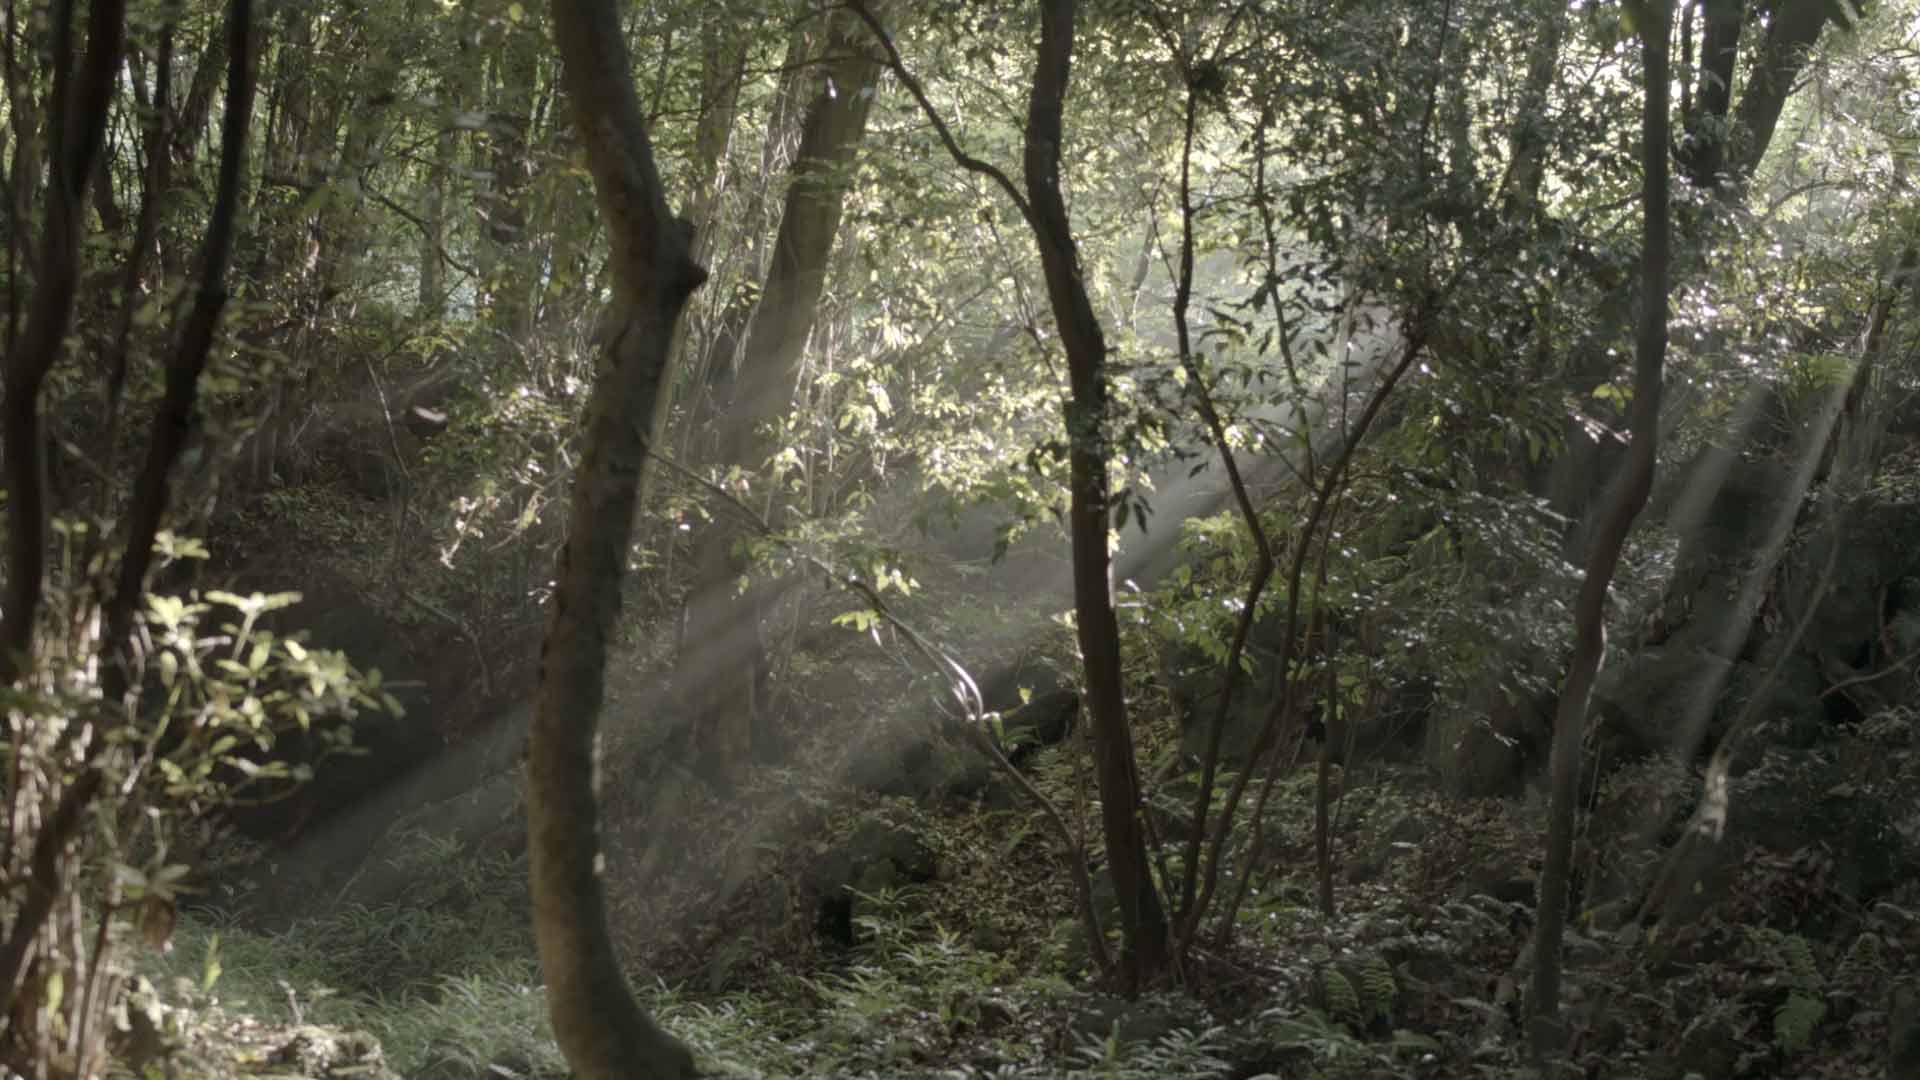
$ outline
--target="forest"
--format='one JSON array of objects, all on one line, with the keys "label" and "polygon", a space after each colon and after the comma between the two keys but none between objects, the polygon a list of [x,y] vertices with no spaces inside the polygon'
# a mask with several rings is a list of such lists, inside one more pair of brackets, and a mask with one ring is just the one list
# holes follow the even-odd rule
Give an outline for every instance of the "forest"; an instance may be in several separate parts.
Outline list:
[{"label": "forest", "polygon": [[0,0],[0,579],[0,1077],[677,1080],[693,1077],[1920,1078],[1920,7],[1909,0],[301,0]]}]

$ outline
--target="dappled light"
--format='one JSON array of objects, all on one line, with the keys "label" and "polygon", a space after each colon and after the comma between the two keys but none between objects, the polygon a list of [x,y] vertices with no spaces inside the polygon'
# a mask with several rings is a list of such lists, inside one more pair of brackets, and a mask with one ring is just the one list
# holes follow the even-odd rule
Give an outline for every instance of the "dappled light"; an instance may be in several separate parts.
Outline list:
[{"label": "dappled light", "polygon": [[1005,1077],[1047,1078],[1920,1077],[1920,240],[1913,177],[1919,20],[1913,1],[1355,4],[912,0],[370,4],[45,2],[0,10],[0,710],[0,1077],[406,1078]]}]

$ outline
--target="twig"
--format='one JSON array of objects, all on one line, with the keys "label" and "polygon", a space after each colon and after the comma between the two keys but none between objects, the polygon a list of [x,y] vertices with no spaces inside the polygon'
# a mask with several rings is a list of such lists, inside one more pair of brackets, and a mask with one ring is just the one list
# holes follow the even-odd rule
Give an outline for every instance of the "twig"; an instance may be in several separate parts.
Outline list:
[{"label": "twig", "polygon": [[1881,670],[1864,674],[1838,682],[1820,693],[1817,700],[1822,700],[1849,687],[1875,681],[1897,672],[1905,668],[1920,656],[1920,648],[1908,653]]},{"label": "twig", "polygon": [[[433,232],[430,224],[375,189],[362,184],[361,189],[368,197],[414,226],[428,239],[433,240]],[[447,250],[443,242],[434,239],[435,248],[442,262],[471,277],[479,277],[479,271],[474,267],[460,261]]]}]

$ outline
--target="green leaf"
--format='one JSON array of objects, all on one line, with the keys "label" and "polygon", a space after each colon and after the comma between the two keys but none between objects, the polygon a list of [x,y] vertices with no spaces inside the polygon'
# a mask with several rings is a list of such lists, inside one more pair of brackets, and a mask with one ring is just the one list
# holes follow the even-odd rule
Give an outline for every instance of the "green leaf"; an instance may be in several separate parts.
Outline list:
[{"label": "green leaf", "polygon": [[202,992],[210,992],[222,974],[222,965],[220,959],[220,938],[218,932],[214,932],[209,939],[203,965],[201,984]]}]

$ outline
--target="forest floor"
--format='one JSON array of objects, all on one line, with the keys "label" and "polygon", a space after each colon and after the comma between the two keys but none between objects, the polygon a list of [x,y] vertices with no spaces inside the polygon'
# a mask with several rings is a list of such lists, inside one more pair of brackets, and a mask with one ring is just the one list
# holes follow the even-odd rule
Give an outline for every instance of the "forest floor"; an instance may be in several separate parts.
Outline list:
[{"label": "forest floor", "polygon": [[[1229,943],[1196,951],[1181,981],[1129,1002],[1100,991],[1066,871],[1071,849],[1033,805],[987,792],[936,801],[884,795],[847,783],[849,753],[875,739],[871,724],[926,722],[939,696],[893,649],[838,627],[804,640],[790,675],[805,726],[786,767],[762,770],[726,794],[684,783],[668,805],[610,786],[609,889],[617,930],[647,1006],[719,1075],[743,1077],[1489,1077],[1529,1075],[1521,1019],[1543,798],[1465,801],[1442,794],[1417,764],[1372,763],[1338,771],[1332,835],[1336,915],[1319,912],[1313,838],[1313,770],[1304,764],[1281,779],[1266,819],[1268,842]],[[514,843],[468,844],[420,831],[382,857],[412,886],[379,903],[331,903],[273,933],[230,911],[192,913],[132,1001],[137,1018],[120,1048],[126,1064],[171,1076],[391,1076],[436,1080],[567,1076],[547,1029],[526,920],[523,859]],[[1725,903],[1670,940],[1646,944],[1579,907],[1568,940],[1569,1077],[1880,1077],[1886,1069],[1890,974],[1913,970],[1920,943],[1920,882],[1872,911],[1822,917],[1839,902],[1814,854],[1742,864]],[[901,606],[929,632],[974,646],[978,662],[1044,647],[1045,617],[1014,620],[954,570],[929,591],[940,601]],[[1078,735],[1025,761],[1035,782],[1076,820],[1092,820]],[[877,842],[890,860],[842,910],[821,903],[819,867],[849,844]],[[1147,758],[1179,737],[1170,714],[1144,694],[1135,707]],[[1650,767],[1617,772],[1610,791],[1631,799],[1640,786],[1694,782]],[[637,769],[647,736],[611,746],[615,777]],[[644,692],[645,664],[636,661],[612,690],[616,706]],[[1648,854],[1585,850],[1589,876]],[[827,595],[794,626],[821,625],[848,601]],[[655,849],[663,830],[683,839],[676,851]]]},{"label": "forest floor", "polygon": [[[1310,821],[1309,782],[1292,783],[1278,814],[1272,873],[1243,909],[1234,945],[1202,953],[1181,987],[1126,1002],[1102,994],[1088,978],[1056,846],[1030,814],[970,807],[936,815],[883,799],[867,809],[918,830],[940,860],[936,881],[864,898],[852,947],[828,947],[804,912],[785,922],[743,915],[760,893],[650,950],[657,978],[641,987],[646,1003],[721,1076],[1477,1077],[1525,1075],[1519,1011],[1532,915],[1526,895],[1537,803],[1461,803],[1430,792],[1408,795],[1409,774],[1381,769],[1350,792],[1342,823],[1336,917],[1315,911],[1310,837],[1285,821]],[[561,1077],[567,1073],[547,1034],[526,932],[518,860],[421,851],[455,870],[412,902],[338,911],[272,937],[237,924],[188,919],[147,1003],[161,1038],[176,1076],[366,1076],[376,1060],[406,1078]],[[1660,956],[1575,930],[1569,938],[1568,1000],[1577,1031],[1572,1075],[1619,1077],[1878,1077],[1886,1074],[1885,971],[1920,953],[1920,919],[1885,927],[1899,946],[1877,976],[1826,942],[1751,925],[1750,911],[1711,916]],[[1752,887],[1794,893],[1805,866],[1753,866]],[[1794,1028],[1815,983],[1822,1014]],[[731,944],[740,958],[717,977],[711,961]]]}]

